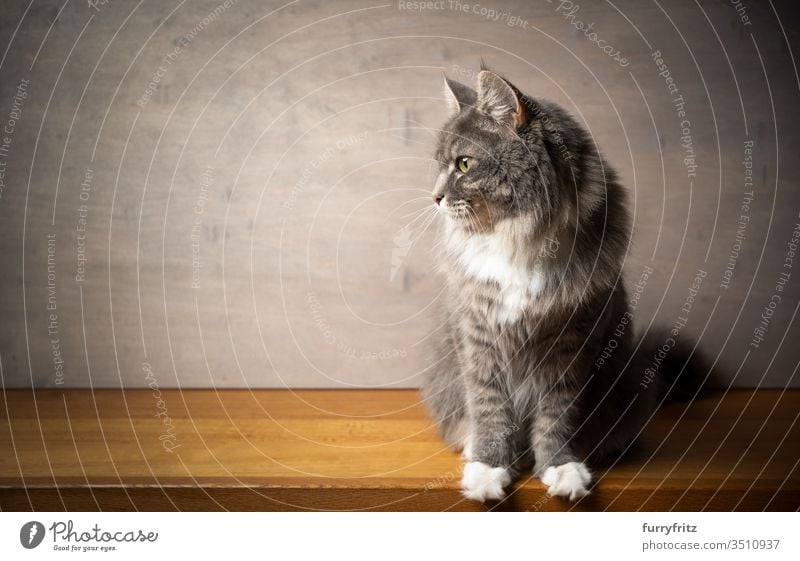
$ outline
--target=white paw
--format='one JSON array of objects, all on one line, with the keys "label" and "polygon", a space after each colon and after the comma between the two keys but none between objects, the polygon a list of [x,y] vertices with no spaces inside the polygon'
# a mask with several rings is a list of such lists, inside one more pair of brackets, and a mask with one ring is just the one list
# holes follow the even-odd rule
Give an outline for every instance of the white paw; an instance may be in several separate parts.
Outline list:
[{"label": "white paw", "polygon": [[587,488],[591,481],[591,474],[584,464],[579,462],[570,462],[557,466],[551,466],[546,469],[541,477],[541,481],[548,486],[548,493],[552,496],[561,496],[568,497],[572,502],[587,495],[589,491]]},{"label": "white paw", "polygon": [[501,467],[493,467],[481,462],[469,462],[465,464],[463,476],[461,483],[463,495],[470,499],[482,502],[486,500],[497,500],[502,499],[505,495],[504,488],[511,483],[511,478],[507,470]]}]

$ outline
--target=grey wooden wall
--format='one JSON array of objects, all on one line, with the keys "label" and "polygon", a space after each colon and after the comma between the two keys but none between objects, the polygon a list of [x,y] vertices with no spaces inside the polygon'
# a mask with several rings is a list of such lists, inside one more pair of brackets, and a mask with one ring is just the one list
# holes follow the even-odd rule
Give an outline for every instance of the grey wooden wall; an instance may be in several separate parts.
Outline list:
[{"label": "grey wooden wall", "polygon": [[800,223],[798,132],[797,9],[789,2],[609,2],[507,1],[418,3],[371,1],[322,2],[192,1],[8,1],[3,3],[0,27],[0,188],[0,355],[3,386],[364,387],[415,386],[437,332],[429,313],[443,286],[431,268],[432,225],[424,214],[433,180],[430,157],[436,129],[443,121],[442,74],[470,83],[482,57],[526,92],[558,101],[584,122],[630,189],[637,236],[625,266],[630,284],[641,285],[635,318],[639,328],[685,320],[681,334],[696,338],[735,386],[797,386],[800,257],[791,253]]}]

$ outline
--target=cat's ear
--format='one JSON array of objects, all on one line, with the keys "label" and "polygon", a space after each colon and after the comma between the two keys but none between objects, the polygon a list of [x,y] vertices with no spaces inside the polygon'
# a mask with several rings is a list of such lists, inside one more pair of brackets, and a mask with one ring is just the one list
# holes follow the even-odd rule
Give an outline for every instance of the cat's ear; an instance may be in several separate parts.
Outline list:
[{"label": "cat's ear", "polygon": [[509,83],[497,74],[489,70],[482,70],[478,75],[478,109],[485,114],[493,118],[497,121],[516,130],[526,122],[526,110],[521,98],[521,93]]},{"label": "cat's ear", "polygon": [[465,85],[453,80],[448,79],[445,75],[443,87],[445,98],[447,103],[448,111],[450,117],[457,115],[464,106],[474,106],[477,100],[477,93],[472,89]]}]

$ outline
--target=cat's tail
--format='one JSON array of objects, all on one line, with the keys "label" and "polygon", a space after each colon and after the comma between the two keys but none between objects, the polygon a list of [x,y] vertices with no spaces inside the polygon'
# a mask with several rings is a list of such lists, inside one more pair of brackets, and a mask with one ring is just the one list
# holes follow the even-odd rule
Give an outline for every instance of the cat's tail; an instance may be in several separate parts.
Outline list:
[{"label": "cat's tail", "polygon": [[638,347],[638,363],[642,368],[644,384],[654,384],[660,397],[666,402],[689,401],[702,394],[703,390],[712,385],[716,377],[708,359],[699,349],[697,344],[687,337],[674,336],[669,330],[661,328],[650,328],[640,339]]}]

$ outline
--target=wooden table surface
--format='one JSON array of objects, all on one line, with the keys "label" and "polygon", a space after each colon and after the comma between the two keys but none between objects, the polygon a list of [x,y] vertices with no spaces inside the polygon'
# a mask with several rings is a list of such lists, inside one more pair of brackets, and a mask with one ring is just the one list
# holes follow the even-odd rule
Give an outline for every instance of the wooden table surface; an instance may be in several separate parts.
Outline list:
[{"label": "wooden table surface", "polygon": [[0,508],[4,510],[479,510],[798,510],[800,503],[800,391],[744,390],[714,393],[691,404],[674,404],[663,408],[644,433],[639,446],[614,466],[597,472],[599,481],[591,494],[575,505],[548,496],[540,483],[526,474],[502,503],[479,505],[462,498],[459,492],[461,458],[443,446],[422,407],[417,392],[410,390],[258,390],[254,391],[164,390],[159,395],[149,390],[36,390],[7,390],[0,401]]}]

